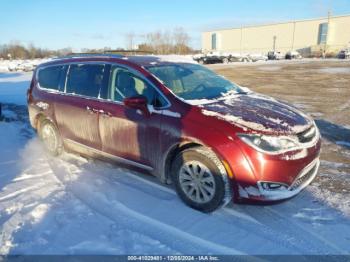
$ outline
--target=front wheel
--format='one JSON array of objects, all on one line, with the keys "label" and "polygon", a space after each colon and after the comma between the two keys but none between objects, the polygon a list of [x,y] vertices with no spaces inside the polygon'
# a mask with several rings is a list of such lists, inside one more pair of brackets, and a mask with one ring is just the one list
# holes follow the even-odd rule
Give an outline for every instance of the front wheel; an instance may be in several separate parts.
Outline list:
[{"label": "front wheel", "polygon": [[57,129],[54,124],[47,120],[45,120],[40,124],[39,135],[40,139],[42,140],[44,144],[46,149],[48,150],[50,154],[56,156],[62,153],[63,149],[63,147],[61,139]]},{"label": "front wheel", "polygon": [[223,61],[224,64],[228,64],[229,63],[229,59],[228,58],[224,58]]},{"label": "front wheel", "polygon": [[184,150],[175,159],[172,166],[172,180],[175,186],[178,196],[189,206],[203,212],[211,212],[228,203],[232,198],[228,180],[224,169],[218,167],[221,163],[212,152],[201,147]]}]

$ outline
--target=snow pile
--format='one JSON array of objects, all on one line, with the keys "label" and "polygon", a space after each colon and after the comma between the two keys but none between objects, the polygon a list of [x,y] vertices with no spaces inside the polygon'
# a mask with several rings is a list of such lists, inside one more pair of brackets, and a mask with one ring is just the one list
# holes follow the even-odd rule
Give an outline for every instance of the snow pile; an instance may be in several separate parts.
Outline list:
[{"label": "snow pile", "polygon": [[45,59],[41,59],[23,60],[19,59],[13,60],[0,60],[0,72],[17,71],[33,71],[39,64],[44,63],[51,60],[52,59],[46,58]]},{"label": "snow pile", "polygon": [[9,68],[7,64],[3,64],[0,60],[0,72],[8,72],[9,70]]},{"label": "snow pile", "polygon": [[253,61],[267,61],[268,59],[268,58],[265,54],[259,53],[254,53],[250,54],[247,54],[247,58],[248,57]]}]

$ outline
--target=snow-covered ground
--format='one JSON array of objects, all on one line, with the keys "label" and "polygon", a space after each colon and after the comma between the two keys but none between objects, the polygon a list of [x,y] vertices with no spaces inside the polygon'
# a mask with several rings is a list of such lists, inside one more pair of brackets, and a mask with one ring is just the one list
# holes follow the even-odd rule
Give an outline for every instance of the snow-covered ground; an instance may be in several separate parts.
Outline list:
[{"label": "snow-covered ground", "polygon": [[350,254],[350,217],[346,206],[334,209],[319,197],[315,186],[311,186],[296,197],[288,201],[273,205],[255,205],[233,204],[212,214],[204,214],[189,208],[182,203],[171,188],[160,184],[151,177],[98,161],[89,160],[67,153],[57,159],[47,155],[42,146],[29,126],[25,104],[25,95],[31,75],[7,73],[0,75],[0,102],[4,103],[3,110],[5,118],[0,124],[0,254],[247,254]]},{"label": "snow-covered ground", "polygon": [[26,105],[26,92],[29,87],[32,75],[32,72],[22,73],[17,72],[15,73],[0,73],[0,103],[13,103],[22,105]]},{"label": "snow-covered ground", "polygon": [[17,71],[31,71],[38,65],[42,63],[46,62],[50,60],[50,58],[45,58],[41,59],[33,59],[25,60],[21,59],[9,60],[0,60],[0,72]]}]

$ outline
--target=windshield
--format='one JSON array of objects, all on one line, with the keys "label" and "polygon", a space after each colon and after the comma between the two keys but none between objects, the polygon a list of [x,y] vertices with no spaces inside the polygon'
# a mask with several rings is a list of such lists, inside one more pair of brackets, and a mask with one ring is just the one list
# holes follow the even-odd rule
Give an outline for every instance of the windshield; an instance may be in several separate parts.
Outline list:
[{"label": "windshield", "polygon": [[221,97],[226,94],[231,93],[244,93],[238,86],[234,84],[210,70],[202,66],[195,64],[167,64],[165,65],[154,65],[148,67],[148,70],[157,77],[164,82],[164,84],[178,96],[186,100],[209,99],[213,99]]}]

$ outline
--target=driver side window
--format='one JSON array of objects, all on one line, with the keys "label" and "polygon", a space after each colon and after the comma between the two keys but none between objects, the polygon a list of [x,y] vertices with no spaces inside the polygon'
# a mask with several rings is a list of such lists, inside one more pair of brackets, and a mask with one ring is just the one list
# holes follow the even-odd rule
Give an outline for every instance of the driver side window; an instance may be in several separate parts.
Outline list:
[{"label": "driver side window", "polygon": [[117,66],[113,66],[111,69],[110,81],[109,86],[109,99],[113,101],[119,102],[123,102],[124,99],[135,96],[143,96],[147,98],[148,104],[152,105],[156,107],[162,107],[165,102],[163,98],[161,98],[157,91],[145,81],[125,68]]}]

